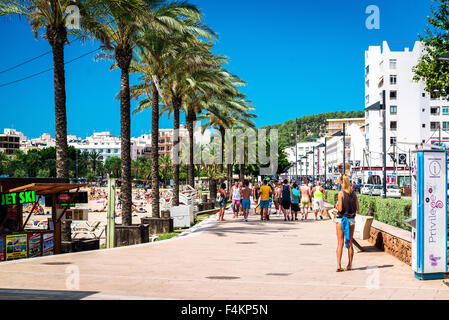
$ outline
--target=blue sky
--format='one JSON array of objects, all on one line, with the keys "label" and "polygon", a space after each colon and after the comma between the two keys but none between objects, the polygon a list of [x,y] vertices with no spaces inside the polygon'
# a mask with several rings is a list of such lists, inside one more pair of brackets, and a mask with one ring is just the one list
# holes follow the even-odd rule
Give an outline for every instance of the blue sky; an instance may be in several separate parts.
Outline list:
[{"label": "blue sky", "polygon": [[[430,10],[431,0],[378,0],[374,1],[358,0],[337,1],[333,0],[310,1],[296,0],[274,2],[263,0],[191,0],[204,12],[206,24],[219,33],[219,39],[214,52],[230,57],[228,69],[249,83],[243,90],[257,108],[257,126],[279,123],[305,115],[344,110],[362,110],[364,101],[364,51],[371,45],[380,45],[384,39],[392,43],[392,49],[400,49],[404,46],[412,47],[418,33],[423,33]],[[110,61],[94,62],[93,54],[66,66],[68,132],[83,137],[99,131],[109,131],[113,134],[120,135],[119,101],[114,98],[120,87],[120,71],[109,71]],[[0,128],[14,128],[33,138],[44,132],[55,134],[54,113],[53,72],[6,87],[0,87]],[[0,71],[50,50],[48,42],[42,39],[35,40],[27,21],[23,19],[0,17]],[[52,56],[48,55],[22,67],[0,75],[0,85],[52,67]],[[137,136],[151,131],[151,109],[132,117],[132,135]],[[369,30],[365,27],[366,7],[373,4],[380,8],[380,30]],[[66,47],[66,61],[72,59],[97,48],[97,43],[89,42],[84,45],[76,43]],[[159,123],[161,128],[172,127],[172,120],[164,116]]]}]

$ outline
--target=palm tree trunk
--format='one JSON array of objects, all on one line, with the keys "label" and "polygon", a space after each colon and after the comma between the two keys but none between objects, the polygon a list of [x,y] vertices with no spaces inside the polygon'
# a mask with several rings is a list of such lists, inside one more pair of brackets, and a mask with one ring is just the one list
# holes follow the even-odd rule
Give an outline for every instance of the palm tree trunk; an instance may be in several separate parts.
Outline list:
[{"label": "palm tree trunk", "polygon": [[194,176],[194,127],[195,115],[191,113],[191,111],[190,110],[186,116],[186,122],[189,135],[189,154],[188,173],[187,178],[189,186],[195,187]]},{"label": "palm tree trunk", "polygon": [[239,176],[240,181],[243,181],[244,179],[244,164],[240,164],[240,168],[238,169],[240,169]]},{"label": "palm tree trunk", "polygon": [[54,84],[55,118],[56,140],[56,170],[57,178],[69,179],[69,162],[67,136],[66,96],[65,83],[64,52],[64,47],[67,40],[67,33],[64,26],[58,27],[48,27],[46,31],[47,38],[52,48],[54,69]]},{"label": "palm tree trunk", "polygon": [[179,139],[180,117],[181,100],[177,98],[173,100],[174,120],[174,135],[173,162],[174,166],[173,167],[173,206],[179,206],[179,194],[180,186],[179,175],[180,171],[179,156],[179,145],[180,147]]},{"label": "palm tree trunk", "polygon": [[209,181],[210,197],[210,201],[215,203],[215,199],[217,198],[217,180],[213,179],[212,179],[210,180]]},{"label": "palm tree trunk", "polygon": [[[225,154],[225,131],[224,127],[220,127],[219,129],[221,136],[221,164],[219,164],[219,169],[221,174],[224,174],[224,170]],[[225,179],[220,179],[219,181],[220,185],[224,180]]]},{"label": "palm tree trunk", "polygon": [[231,189],[232,182],[233,170],[233,164],[231,163],[232,164],[227,164],[227,173],[228,185],[227,187],[228,191],[227,189],[228,195]]},{"label": "palm tree trunk", "polygon": [[153,80],[151,84],[152,108],[152,218],[160,218],[160,208],[159,181],[159,151],[158,147],[159,133],[159,94],[156,85]]},{"label": "palm tree trunk", "polygon": [[116,54],[116,59],[121,71],[121,90],[120,94],[121,136],[121,185],[120,190],[122,194],[122,224],[125,226],[132,226],[132,195],[131,162],[131,143],[130,138],[131,120],[130,111],[131,107],[129,81],[129,68],[132,56],[132,50],[129,48],[124,50],[117,49]]}]

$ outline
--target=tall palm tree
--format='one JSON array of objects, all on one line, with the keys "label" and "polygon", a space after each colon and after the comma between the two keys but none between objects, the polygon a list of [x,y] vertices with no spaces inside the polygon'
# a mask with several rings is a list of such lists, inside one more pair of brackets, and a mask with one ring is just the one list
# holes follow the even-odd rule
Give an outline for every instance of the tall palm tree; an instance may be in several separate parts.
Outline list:
[{"label": "tall palm tree", "polygon": [[[202,126],[204,131],[206,128],[211,127],[217,130],[220,134],[222,141],[222,159],[224,162],[225,156],[225,136],[226,130],[233,129],[243,129],[250,128],[255,129],[255,123],[250,119],[258,117],[250,112],[256,108],[249,106],[250,102],[245,100],[244,95],[240,94],[234,97],[230,96],[220,96],[216,99],[210,101],[206,112],[199,117],[199,120],[205,120]],[[233,165],[228,163],[227,169],[228,190],[230,187],[232,177]],[[243,170],[243,165],[241,165],[241,169],[240,178],[243,180],[242,174]],[[223,172],[223,165],[220,165],[221,172]]]},{"label": "tall palm tree", "polygon": [[[95,38],[103,43],[102,49],[107,53],[98,56],[101,58],[108,58],[114,60],[114,67],[118,67],[121,71],[120,110],[121,120],[121,133],[122,183],[121,188],[123,203],[123,225],[128,226],[132,224],[131,158],[130,152],[131,144],[130,138],[131,116],[131,103],[129,77],[131,63],[136,45],[145,33],[144,29],[158,31],[162,33],[168,33],[179,27],[178,15],[182,14],[184,10],[189,10],[190,6],[185,4],[172,3],[168,4],[164,1],[158,0],[125,0],[121,1],[101,0],[92,0],[94,4],[89,8],[90,12],[89,17],[95,17],[85,21],[85,35]],[[158,200],[153,207],[153,215],[159,217]],[[157,181],[153,181],[154,190],[153,196],[159,197]],[[155,125],[154,130],[158,131],[157,118],[151,123]],[[153,95],[153,104],[158,105],[157,95]],[[151,84],[153,90],[156,90],[157,83],[153,80]],[[157,161],[153,161],[153,165],[157,165]]]},{"label": "tall palm tree", "polygon": [[[55,120],[56,142],[56,172],[58,178],[69,179],[69,163],[67,135],[66,96],[65,79],[64,56],[64,46],[69,43],[66,22],[67,15],[65,13],[68,7],[73,4],[73,0],[29,0],[25,1],[15,0],[0,0],[0,16],[9,15],[18,15],[28,18],[36,40],[41,29],[45,30],[44,36],[51,46],[53,55],[54,84]],[[77,6],[83,6],[84,1],[78,1]]]},{"label": "tall palm tree", "polygon": [[174,144],[173,153],[177,160],[173,167],[173,178],[174,182],[173,187],[173,205],[178,207],[179,203],[180,167],[179,158],[180,144],[179,140],[180,114],[185,98],[193,82],[191,77],[196,71],[209,68],[212,66],[218,66],[216,60],[211,54],[211,44],[200,39],[196,36],[202,36],[203,39],[213,39],[215,33],[205,26],[196,22],[190,22],[189,34],[172,35],[173,47],[170,55],[167,56],[166,63],[167,74],[168,76],[162,84],[163,88],[163,97],[165,104],[160,112],[168,112],[170,117],[173,112],[174,132]]},{"label": "tall palm tree", "polygon": [[[133,113],[140,112],[150,107],[152,108],[152,195],[154,199],[152,209],[152,217],[160,217],[159,202],[159,152],[158,148],[159,128],[159,114],[160,98],[163,97],[162,83],[168,76],[166,64],[166,60],[172,53],[174,46],[173,35],[153,28],[143,27],[142,36],[138,43],[139,50],[136,57],[136,61],[131,66],[133,72],[141,74],[140,80],[140,84],[132,87],[133,98],[138,99],[144,95],[146,97],[139,102],[138,107]],[[196,29],[186,22],[193,20],[200,20],[201,16],[199,11],[196,7],[188,5],[184,3],[172,3],[152,13],[157,17],[163,14],[165,18],[170,17],[170,26],[174,34],[178,33],[186,35]]]}]

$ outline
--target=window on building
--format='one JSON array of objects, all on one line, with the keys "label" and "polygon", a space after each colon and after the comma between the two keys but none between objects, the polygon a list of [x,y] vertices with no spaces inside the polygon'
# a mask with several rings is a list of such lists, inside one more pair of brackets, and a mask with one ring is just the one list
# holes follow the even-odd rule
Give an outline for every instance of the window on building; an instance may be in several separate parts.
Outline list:
[{"label": "window on building", "polygon": [[366,144],[368,147],[369,143],[369,139],[366,139]]},{"label": "window on building", "polygon": [[442,129],[445,131],[449,131],[449,122],[442,122]]},{"label": "window on building", "polygon": [[365,69],[365,74],[368,75],[370,70],[369,71],[369,67],[368,65]]},{"label": "window on building", "polygon": [[397,129],[397,122],[395,121],[391,121],[390,124],[390,130],[392,131],[396,131]]},{"label": "window on building", "polygon": [[390,144],[391,146],[395,146],[397,143],[397,138],[395,137],[391,137],[390,140]]},{"label": "window on building", "polygon": [[427,126],[424,124],[422,124],[422,128],[425,128]]},{"label": "window on building", "polygon": [[442,111],[443,115],[449,115],[449,106],[444,106],[443,108],[442,106]]},{"label": "window on building", "polygon": [[365,112],[366,118],[367,120],[369,117],[369,111],[367,111]]},{"label": "window on building", "polygon": [[395,59],[390,59],[389,64],[390,64],[390,68],[391,70],[395,70],[397,67],[397,60]]},{"label": "window on building", "polygon": [[392,115],[396,115],[397,113],[397,106],[390,106],[390,114]]},{"label": "window on building", "polygon": [[397,83],[397,76],[395,75],[390,75],[390,85],[396,85]]},{"label": "window on building", "polygon": [[422,97],[426,97],[426,94],[424,93],[422,93]]},{"label": "window on building", "polygon": [[431,107],[431,115],[432,115],[436,116],[440,114],[440,108],[438,107]]},{"label": "window on building", "polygon": [[440,124],[439,122],[431,122],[430,124],[431,130],[439,130]]},{"label": "window on building", "polygon": [[397,91],[390,91],[390,100],[396,100],[397,98]]},{"label": "window on building", "polygon": [[365,98],[366,105],[367,104],[369,104],[369,96],[368,94]]},{"label": "window on building", "polygon": [[425,108],[424,109],[423,107],[422,112],[425,112]]},{"label": "window on building", "polygon": [[107,153],[110,154],[111,153],[111,149],[107,149]]}]

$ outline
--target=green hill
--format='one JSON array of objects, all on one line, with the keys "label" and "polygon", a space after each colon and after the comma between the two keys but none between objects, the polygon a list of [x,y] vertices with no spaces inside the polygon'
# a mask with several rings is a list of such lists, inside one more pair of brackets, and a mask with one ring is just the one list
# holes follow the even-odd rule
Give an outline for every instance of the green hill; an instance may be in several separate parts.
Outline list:
[{"label": "green hill", "polygon": [[[339,112],[332,112],[306,116],[297,119],[298,127],[298,142],[306,142],[314,138],[318,138],[326,135],[327,119],[354,118],[364,118],[364,111],[348,111],[350,112],[341,111]],[[295,143],[295,120],[291,120],[282,124],[278,124],[270,126],[263,127],[263,129],[275,129],[279,130],[279,145],[283,148],[292,147]]]}]

